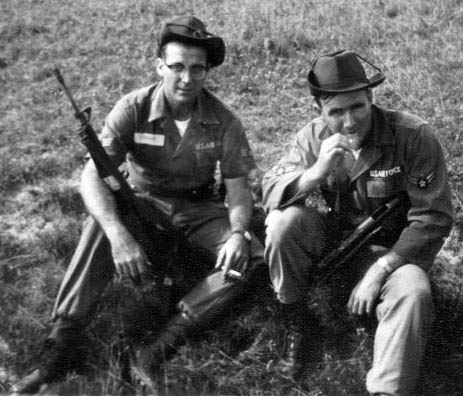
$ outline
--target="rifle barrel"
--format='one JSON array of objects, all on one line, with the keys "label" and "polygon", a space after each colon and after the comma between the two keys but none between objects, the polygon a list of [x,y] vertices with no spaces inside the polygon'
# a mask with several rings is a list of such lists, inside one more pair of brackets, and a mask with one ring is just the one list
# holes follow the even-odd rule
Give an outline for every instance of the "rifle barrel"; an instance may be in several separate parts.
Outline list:
[{"label": "rifle barrel", "polygon": [[319,285],[328,279],[342,266],[350,259],[366,244],[377,234],[383,229],[382,224],[385,217],[398,207],[401,202],[401,197],[394,197],[393,199],[381,205],[353,231],[351,235],[340,243],[338,247],[334,249],[317,264],[319,269],[328,271],[326,275],[319,281]]},{"label": "rifle barrel", "polygon": [[76,114],[80,114],[81,112],[76,103],[71,93],[66,84],[62,75],[60,71],[56,66],[53,70],[53,72],[59,83],[62,87],[63,88],[66,95],[69,99],[73,107]]}]

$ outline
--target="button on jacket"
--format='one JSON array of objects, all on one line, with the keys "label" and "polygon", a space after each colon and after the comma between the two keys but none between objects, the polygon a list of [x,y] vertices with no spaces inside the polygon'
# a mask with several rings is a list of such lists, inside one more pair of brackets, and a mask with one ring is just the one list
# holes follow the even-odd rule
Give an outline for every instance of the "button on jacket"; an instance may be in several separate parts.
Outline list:
[{"label": "button on jacket", "polygon": [[135,90],[121,99],[107,117],[100,138],[105,149],[118,165],[127,159],[129,182],[137,189],[159,195],[179,197],[192,191],[214,184],[214,175],[216,168],[216,161],[220,161],[220,170],[223,178],[235,178],[247,175],[249,170],[256,167],[241,123],[231,110],[204,88],[200,94],[197,105],[184,136],[180,136],[164,97],[163,83]]},{"label": "button on jacket", "polygon": [[[369,215],[381,203],[394,195],[403,195],[406,201],[400,212],[386,223],[386,228],[394,238],[391,248],[408,262],[416,264],[427,270],[431,265],[445,238],[449,234],[453,221],[453,214],[445,164],[440,144],[431,131],[429,125],[418,117],[403,112],[386,110],[372,105],[373,127],[353,167],[331,175],[320,183],[320,189],[329,207],[338,211],[349,219],[354,226]],[[263,203],[267,211],[295,204],[305,204],[307,196],[303,194],[290,195],[291,187],[296,185],[302,174],[316,162],[320,150],[321,142],[331,134],[320,116],[308,124],[297,135],[296,142],[291,154],[266,174],[263,181]]]}]

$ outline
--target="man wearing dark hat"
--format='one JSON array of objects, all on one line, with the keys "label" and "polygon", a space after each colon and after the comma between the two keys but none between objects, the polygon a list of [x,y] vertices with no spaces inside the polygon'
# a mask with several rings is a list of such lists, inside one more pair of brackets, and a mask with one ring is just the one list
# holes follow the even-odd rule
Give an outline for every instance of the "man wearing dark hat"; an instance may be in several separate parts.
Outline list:
[{"label": "man wearing dark hat", "polygon": [[[287,331],[287,347],[277,369],[298,380],[319,339],[307,329],[315,327],[307,303],[307,294],[317,278],[317,264],[340,240],[379,206],[393,197],[400,197],[402,204],[392,218],[386,220],[383,231],[349,263],[348,275],[355,277],[347,304],[348,311],[354,315],[375,315],[378,323],[375,335],[373,365],[367,376],[367,390],[374,395],[404,396],[411,395],[415,387],[433,314],[430,284],[427,273],[452,226],[453,215],[445,165],[441,148],[429,125],[422,119],[404,112],[387,110],[373,104],[371,89],[386,79],[379,69],[353,52],[343,51],[319,57],[313,64],[308,76],[310,90],[320,110],[320,115],[298,132],[292,152],[264,176],[263,185],[264,206],[268,214],[266,221],[267,233],[265,257]],[[361,61],[368,63],[378,73],[367,79],[365,68]],[[313,193],[321,193],[323,200],[316,201]]]},{"label": "man wearing dark hat", "polygon": [[[243,282],[229,284],[227,276],[230,271],[241,272],[244,280],[249,279],[248,274],[263,262],[263,247],[249,231],[252,209],[252,196],[247,178],[248,172],[256,166],[241,122],[229,108],[203,87],[209,69],[220,65],[224,61],[225,47],[222,39],[206,31],[205,25],[194,16],[176,17],[162,25],[159,36],[159,51],[155,66],[161,81],[128,94],[119,100],[107,117],[100,137],[103,147],[117,165],[126,162],[129,183],[146,209],[146,222],[156,224],[153,208],[162,211],[172,224],[181,229],[191,242],[205,249],[213,259],[209,266],[194,268],[179,267],[182,263],[175,263],[184,282],[176,285],[176,279],[165,277],[163,284],[174,288],[175,294],[182,298],[182,287],[186,287],[186,295],[178,305],[183,311],[168,311],[166,316],[154,315],[148,319],[159,326],[155,340],[143,339],[134,356],[132,368],[135,375],[145,384],[155,386],[156,373],[165,358],[172,354],[193,328],[202,328],[218,320],[243,289]],[[53,314],[54,326],[45,346],[45,359],[39,367],[12,388],[17,393],[34,393],[44,384],[62,379],[67,373],[81,366],[83,358],[82,348],[84,329],[90,322],[99,297],[115,273],[121,277],[140,278],[150,264],[145,253],[119,216],[112,193],[98,174],[94,162],[90,159],[82,174],[81,192],[90,216],[58,294]],[[217,168],[221,173],[226,190],[228,206],[214,184]],[[226,291],[218,296],[208,296],[209,289],[218,283]]]}]

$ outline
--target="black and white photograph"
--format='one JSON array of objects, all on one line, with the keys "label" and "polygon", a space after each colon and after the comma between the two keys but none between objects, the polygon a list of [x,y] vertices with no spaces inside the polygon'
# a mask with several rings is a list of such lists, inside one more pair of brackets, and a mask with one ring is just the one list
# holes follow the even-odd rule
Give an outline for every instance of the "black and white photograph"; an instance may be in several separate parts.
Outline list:
[{"label": "black and white photograph", "polygon": [[462,396],[463,388],[463,0],[387,0],[1,0],[0,17],[0,395],[95,396]]}]

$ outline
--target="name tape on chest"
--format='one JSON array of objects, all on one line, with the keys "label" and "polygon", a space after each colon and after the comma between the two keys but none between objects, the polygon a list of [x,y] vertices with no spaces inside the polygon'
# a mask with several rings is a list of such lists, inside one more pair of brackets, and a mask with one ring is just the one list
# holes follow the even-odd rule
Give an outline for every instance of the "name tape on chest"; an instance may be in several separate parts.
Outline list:
[{"label": "name tape on chest", "polygon": [[211,141],[207,142],[200,142],[195,145],[195,149],[197,150],[201,150],[214,149],[216,146],[216,142],[214,141]]},{"label": "name tape on chest", "polygon": [[164,146],[165,142],[165,136],[160,134],[139,133],[135,133],[134,136],[134,142],[139,144],[143,144],[157,146]]},{"label": "name tape on chest", "polygon": [[385,178],[390,177],[397,174],[401,173],[401,170],[400,166],[396,166],[392,168],[385,170],[370,170],[370,177],[377,178]]}]

